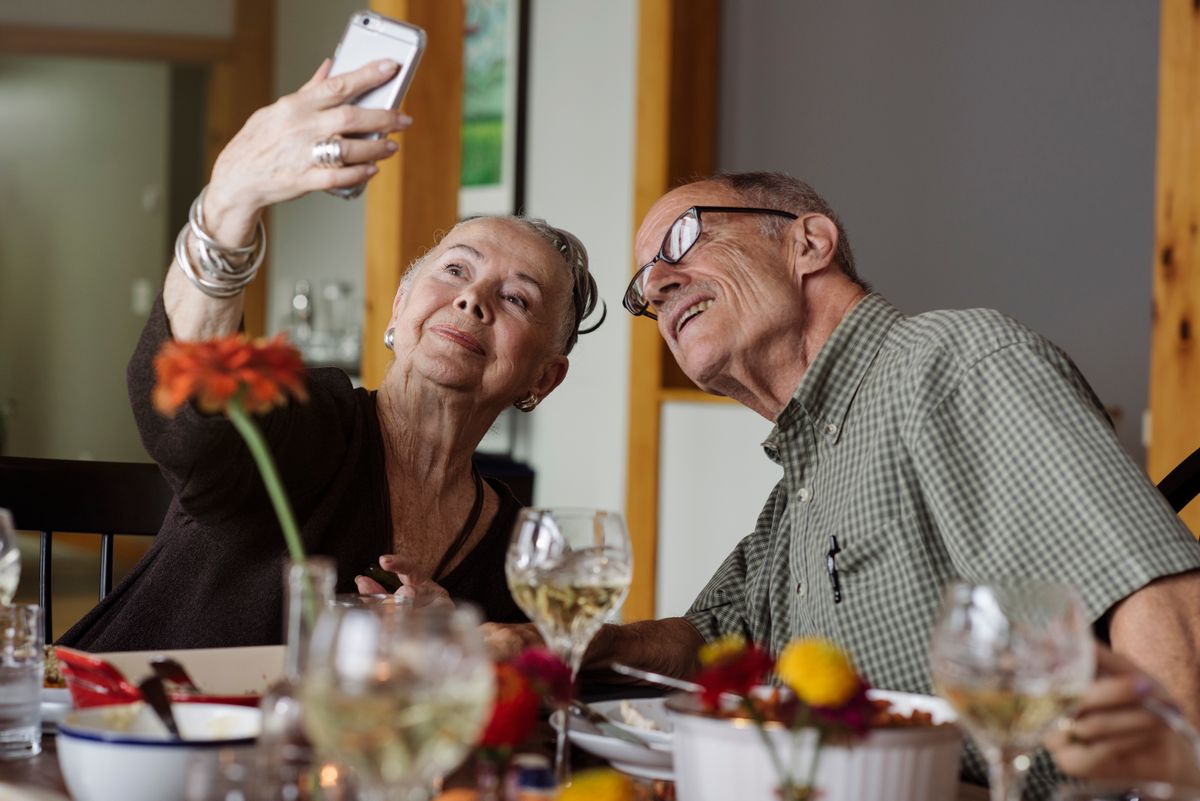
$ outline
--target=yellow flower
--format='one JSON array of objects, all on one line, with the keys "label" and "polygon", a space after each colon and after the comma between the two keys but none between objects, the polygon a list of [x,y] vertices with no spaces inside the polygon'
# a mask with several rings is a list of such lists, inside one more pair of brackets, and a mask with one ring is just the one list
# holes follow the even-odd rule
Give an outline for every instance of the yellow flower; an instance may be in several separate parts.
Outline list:
[{"label": "yellow flower", "polygon": [[734,657],[746,648],[746,641],[742,636],[735,634],[729,634],[721,637],[708,643],[701,647],[698,654],[701,665],[708,666]]},{"label": "yellow flower", "polygon": [[860,683],[859,678],[849,658],[831,642],[821,638],[811,637],[796,639],[786,647],[776,665],[777,674],[796,694],[801,701],[811,706],[826,708],[836,708],[845,704],[852,698]]},{"label": "yellow flower", "polygon": [[609,769],[595,769],[581,772],[576,774],[569,785],[562,790],[558,796],[558,801],[633,801],[633,788],[629,779],[616,771]]}]

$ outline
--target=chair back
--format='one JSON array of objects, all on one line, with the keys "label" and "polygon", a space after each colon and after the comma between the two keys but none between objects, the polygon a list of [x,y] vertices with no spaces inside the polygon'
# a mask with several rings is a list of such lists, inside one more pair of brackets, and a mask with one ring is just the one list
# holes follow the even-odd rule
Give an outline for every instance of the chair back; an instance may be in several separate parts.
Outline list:
[{"label": "chair back", "polygon": [[99,535],[101,539],[99,595],[102,600],[111,590],[113,581],[113,537],[118,534],[154,536],[158,532],[172,498],[170,487],[154,464],[58,460],[0,456],[0,506],[11,511],[15,526],[21,530],[39,531],[41,538],[39,560],[39,602],[43,608],[46,642],[52,641],[52,547],[54,534],[67,532]]},{"label": "chair back", "polygon": [[1200,492],[1200,449],[1197,449],[1157,484],[1158,488],[1166,498],[1172,507],[1177,513],[1184,509]]}]

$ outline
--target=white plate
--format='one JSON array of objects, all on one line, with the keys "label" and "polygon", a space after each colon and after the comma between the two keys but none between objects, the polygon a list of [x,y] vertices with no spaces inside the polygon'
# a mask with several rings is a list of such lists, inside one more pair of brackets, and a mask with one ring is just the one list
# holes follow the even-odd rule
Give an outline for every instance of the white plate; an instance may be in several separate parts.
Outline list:
[{"label": "white plate", "polygon": [[116,667],[133,684],[152,674],[150,663],[153,658],[160,656],[172,657],[182,664],[194,681],[205,693],[217,695],[260,694],[283,674],[284,647],[280,645],[240,647],[129,652],[113,652],[96,654]]},{"label": "white plate", "polygon": [[[571,742],[589,753],[607,760],[617,770],[642,778],[661,780],[674,780],[673,757],[670,747],[644,748],[614,737],[604,735],[590,723],[578,717],[572,717],[568,736]],[[556,712],[550,719],[551,726],[558,730],[560,712]],[[592,707],[601,707],[599,703]]]},{"label": "white plate", "polygon": [[0,801],[68,801],[65,796],[49,790],[36,787],[11,784],[0,782]]},{"label": "white plate", "polygon": [[[673,725],[664,704],[666,699],[661,698],[640,698],[597,702],[589,704],[592,709],[608,718],[614,725],[639,737],[654,745],[664,746],[669,749],[673,742]],[[642,728],[628,723],[623,716],[622,705],[627,701],[634,710],[653,723],[658,728],[652,729]]]},{"label": "white plate", "polygon": [[[59,723],[72,708],[70,693],[66,688],[45,688],[41,690],[40,702],[43,733],[48,733],[54,731]],[[1,796],[0,801],[4,801]]]}]

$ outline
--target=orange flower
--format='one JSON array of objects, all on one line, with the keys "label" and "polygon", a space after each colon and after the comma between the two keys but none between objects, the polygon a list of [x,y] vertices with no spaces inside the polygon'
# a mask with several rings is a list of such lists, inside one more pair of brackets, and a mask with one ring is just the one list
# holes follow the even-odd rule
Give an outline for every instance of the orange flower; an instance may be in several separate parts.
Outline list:
[{"label": "orange flower", "polygon": [[520,746],[530,735],[537,722],[539,705],[538,695],[532,689],[525,675],[512,663],[497,663],[495,667],[496,675],[496,691],[492,716],[480,740],[480,745],[487,749],[507,750]]},{"label": "orange flower", "polygon": [[199,342],[168,341],[155,358],[157,383],[153,395],[154,405],[159,412],[171,416],[190,398],[195,398],[200,409],[207,413],[225,412],[230,400],[239,394],[243,406],[250,414],[261,414],[286,403],[288,393],[302,401],[308,399],[303,384],[303,366],[299,352],[280,335],[270,340],[250,340],[240,334],[219,339]]}]

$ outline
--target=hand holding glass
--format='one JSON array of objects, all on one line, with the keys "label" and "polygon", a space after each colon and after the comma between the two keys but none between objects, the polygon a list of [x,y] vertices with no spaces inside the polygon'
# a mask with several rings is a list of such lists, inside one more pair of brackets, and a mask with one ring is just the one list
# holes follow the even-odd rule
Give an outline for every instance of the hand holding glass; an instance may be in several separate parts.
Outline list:
[{"label": "hand holding glass", "polygon": [[1030,582],[1009,587],[956,583],[947,588],[930,650],[932,674],[936,691],[954,706],[962,722],[989,761],[989,782],[992,801],[1019,801],[1024,777],[1044,730],[1059,717],[1071,710],[1092,679],[1095,665],[1094,644],[1087,615],[1075,590],[1067,585]]}]

